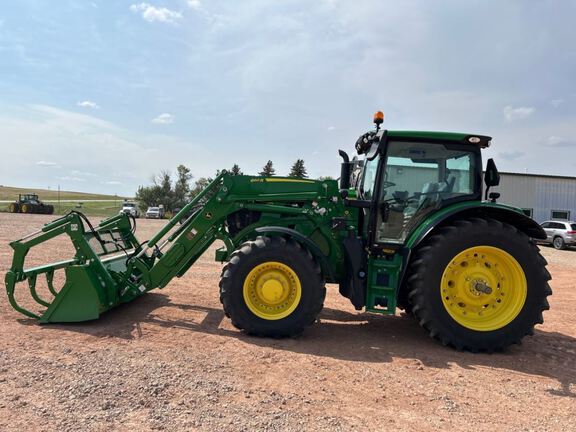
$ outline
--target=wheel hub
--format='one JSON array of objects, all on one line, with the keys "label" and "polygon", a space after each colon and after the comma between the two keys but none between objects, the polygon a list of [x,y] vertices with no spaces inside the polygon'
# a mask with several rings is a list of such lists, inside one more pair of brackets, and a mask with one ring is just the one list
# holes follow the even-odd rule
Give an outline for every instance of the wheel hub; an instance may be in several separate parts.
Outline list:
[{"label": "wheel hub", "polygon": [[476,295],[489,294],[493,293],[492,292],[492,288],[488,287],[488,282],[482,279],[475,279],[472,283],[471,285],[473,290],[475,291]]},{"label": "wheel hub", "polygon": [[455,256],[446,267],[442,277],[441,288],[442,301],[447,312],[459,324],[470,329],[480,331],[490,331],[499,329],[510,323],[518,314],[522,308],[527,296],[527,284],[523,269],[515,258],[503,250],[492,246],[477,246],[465,250]]},{"label": "wheel hub", "polygon": [[266,280],[262,285],[261,291],[263,299],[270,303],[276,303],[282,299],[283,287],[279,281],[274,279]]},{"label": "wheel hub", "polygon": [[287,265],[279,262],[270,261],[258,265],[253,268],[246,277],[243,286],[243,294],[245,303],[249,310],[260,318],[268,320],[276,320],[284,318],[291,314],[295,310],[299,303],[301,298],[302,290],[299,278],[293,269]]}]

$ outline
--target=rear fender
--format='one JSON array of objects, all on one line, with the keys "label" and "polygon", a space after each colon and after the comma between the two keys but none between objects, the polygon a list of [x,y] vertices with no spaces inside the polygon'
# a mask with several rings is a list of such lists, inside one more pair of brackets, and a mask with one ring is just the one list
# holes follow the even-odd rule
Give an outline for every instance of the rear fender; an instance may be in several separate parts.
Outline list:
[{"label": "rear fender", "polygon": [[489,202],[460,203],[444,209],[436,213],[426,220],[414,231],[405,244],[404,252],[405,257],[398,287],[398,296],[405,286],[405,279],[411,258],[412,252],[420,244],[439,227],[446,225],[456,220],[476,217],[481,218],[491,218],[511,225],[532,238],[544,241],[547,237],[545,232],[539,224],[513,207],[503,205]]},{"label": "rear fender", "polygon": [[545,240],[546,236],[545,232],[539,224],[529,217],[520,212],[514,208],[499,204],[483,202],[466,205],[457,205],[444,209],[431,217],[422,223],[421,227],[415,231],[406,243],[406,247],[410,249],[414,249],[438,227],[449,223],[454,220],[474,217],[494,219],[511,225],[532,238],[540,240]]}]

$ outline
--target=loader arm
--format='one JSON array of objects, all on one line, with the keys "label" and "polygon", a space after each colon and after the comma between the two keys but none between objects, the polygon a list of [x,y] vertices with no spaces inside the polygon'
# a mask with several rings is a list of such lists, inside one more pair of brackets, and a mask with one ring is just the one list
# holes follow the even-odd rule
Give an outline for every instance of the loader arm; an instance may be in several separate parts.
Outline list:
[{"label": "loader arm", "polygon": [[[5,279],[10,304],[18,311],[41,322],[70,322],[96,319],[102,313],[122,303],[128,302],[155,288],[163,288],[175,277],[181,277],[211,245],[216,240],[223,240],[225,247],[217,251],[217,260],[224,261],[242,243],[266,232],[270,235],[288,235],[292,232],[309,244],[313,254],[321,255],[319,262],[329,263],[322,267],[338,269],[334,262],[344,262],[339,237],[343,230],[330,231],[330,220],[343,215],[343,205],[337,197],[336,181],[323,182],[300,179],[235,176],[223,172],[177,214],[149,241],[141,243],[135,238],[129,216],[121,214],[103,221],[95,229],[81,213],[73,212],[44,226],[41,230],[11,244],[14,254],[12,266]],[[75,256],[65,261],[33,268],[25,268],[25,259],[30,249],[60,235],[68,235],[76,251]],[[27,281],[29,295],[35,303],[46,309],[36,312],[18,302],[16,285]],[[65,272],[65,282],[60,290],[54,286],[54,274],[60,271]],[[231,218],[239,214],[258,215],[242,219],[242,223],[233,229],[230,225]],[[39,275],[45,275],[47,288],[41,293],[36,284]],[[336,279],[340,275],[336,274],[330,272],[328,279]],[[275,227],[271,229],[262,231],[262,227]]]}]

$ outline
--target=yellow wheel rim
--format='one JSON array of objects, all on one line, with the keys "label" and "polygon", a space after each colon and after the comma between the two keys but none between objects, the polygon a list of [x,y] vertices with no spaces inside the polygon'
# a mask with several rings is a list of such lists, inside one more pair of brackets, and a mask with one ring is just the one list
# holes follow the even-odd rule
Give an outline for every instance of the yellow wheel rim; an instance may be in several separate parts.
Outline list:
[{"label": "yellow wheel rim", "polygon": [[243,287],[243,296],[246,304],[250,311],[260,318],[268,320],[278,320],[289,316],[296,308],[300,302],[302,290],[300,281],[296,273],[288,266],[282,263],[270,261],[258,265],[252,269],[245,279]]},{"label": "yellow wheel rim", "polygon": [[27,213],[28,211],[28,207],[25,203],[23,206],[22,204],[21,210],[22,208],[22,213]]},{"label": "yellow wheel rim", "polygon": [[491,331],[500,329],[514,320],[524,305],[527,295],[527,282],[523,269],[515,258],[501,249],[489,246],[477,246],[465,250],[454,257],[446,267],[442,277],[441,286],[441,293],[444,306],[451,317],[458,323],[467,328],[478,331]]}]

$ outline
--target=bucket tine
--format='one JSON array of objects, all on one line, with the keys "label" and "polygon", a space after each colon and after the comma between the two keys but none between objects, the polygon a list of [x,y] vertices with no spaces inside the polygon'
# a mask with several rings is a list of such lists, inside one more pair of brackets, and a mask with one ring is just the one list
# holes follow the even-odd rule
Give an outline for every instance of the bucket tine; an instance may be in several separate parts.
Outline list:
[{"label": "bucket tine", "polygon": [[15,275],[11,270],[6,275],[5,280],[9,302],[14,309],[26,316],[33,318],[40,319],[40,315],[38,315],[20,306],[17,302],[14,296],[16,281],[17,283],[17,279]]},{"label": "bucket tine", "polygon": [[36,288],[37,274],[32,274],[27,277],[30,292],[32,296],[35,301],[43,306],[47,307],[51,304],[41,299],[36,290]]},{"label": "bucket tine", "polygon": [[47,285],[49,290],[53,296],[57,296],[57,294],[58,294],[54,288],[53,283],[54,269],[52,269],[47,272],[46,271],[46,275]]}]

